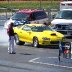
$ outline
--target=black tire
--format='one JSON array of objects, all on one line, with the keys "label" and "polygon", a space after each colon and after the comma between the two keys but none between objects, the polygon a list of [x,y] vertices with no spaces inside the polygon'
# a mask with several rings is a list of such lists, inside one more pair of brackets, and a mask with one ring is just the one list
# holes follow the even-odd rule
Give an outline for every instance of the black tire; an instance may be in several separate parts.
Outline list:
[{"label": "black tire", "polygon": [[33,47],[34,47],[38,48],[39,46],[39,42],[37,37],[33,38]]},{"label": "black tire", "polygon": [[26,43],[21,41],[20,41],[18,36],[19,35],[15,34],[15,43],[18,45],[24,45]]}]

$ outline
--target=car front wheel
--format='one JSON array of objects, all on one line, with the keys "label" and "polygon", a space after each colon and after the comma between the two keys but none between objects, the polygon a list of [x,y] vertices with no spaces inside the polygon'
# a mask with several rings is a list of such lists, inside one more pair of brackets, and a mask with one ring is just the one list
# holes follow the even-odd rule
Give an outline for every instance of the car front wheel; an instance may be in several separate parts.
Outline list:
[{"label": "car front wheel", "polygon": [[36,37],[34,38],[33,39],[33,46],[35,47],[39,47],[39,42],[37,37]]}]

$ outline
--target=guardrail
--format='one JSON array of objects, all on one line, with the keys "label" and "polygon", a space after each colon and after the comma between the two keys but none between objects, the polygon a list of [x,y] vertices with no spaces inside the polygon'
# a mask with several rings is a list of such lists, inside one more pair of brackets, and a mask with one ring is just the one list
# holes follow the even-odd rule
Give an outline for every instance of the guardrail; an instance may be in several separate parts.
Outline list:
[{"label": "guardrail", "polygon": [[[6,20],[11,17],[14,13],[18,11],[20,9],[16,9],[6,8],[0,8],[0,20]],[[49,9],[49,7],[47,11],[45,8],[44,10],[46,10],[46,11],[48,15],[49,20],[50,22],[53,18],[52,17],[52,15],[56,14],[58,10],[56,9]]]}]

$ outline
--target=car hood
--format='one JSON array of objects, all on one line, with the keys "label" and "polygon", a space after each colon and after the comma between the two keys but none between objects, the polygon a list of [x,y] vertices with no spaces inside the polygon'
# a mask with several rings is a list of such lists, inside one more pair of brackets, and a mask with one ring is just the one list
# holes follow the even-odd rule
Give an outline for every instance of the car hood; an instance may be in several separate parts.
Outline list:
[{"label": "car hood", "polygon": [[53,24],[72,24],[72,20],[66,19],[55,19],[50,23]]},{"label": "car hood", "polygon": [[42,33],[38,33],[39,36],[44,37],[64,37],[64,35],[58,32],[54,31],[43,31]]}]

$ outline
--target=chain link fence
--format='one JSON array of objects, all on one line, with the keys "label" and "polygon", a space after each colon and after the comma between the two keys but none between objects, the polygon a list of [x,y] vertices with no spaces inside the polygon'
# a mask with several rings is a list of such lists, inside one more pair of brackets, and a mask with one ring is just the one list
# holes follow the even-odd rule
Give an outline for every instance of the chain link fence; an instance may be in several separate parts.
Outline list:
[{"label": "chain link fence", "polygon": [[[6,20],[11,17],[14,13],[18,11],[20,9],[16,9],[10,10],[6,8],[0,8],[0,10],[3,12],[0,12],[0,20]],[[58,9],[53,9],[47,8],[49,9],[42,9],[45,10],[49,18],[52,19],[52,16],[57,13]]]},{"label": "chain link fence", "polygon": [[11,17],[14,13],[18,11],[20,9],[10,9],[4,8],[0,8],[0,12],[1,10],[0,15],[0,20],[5,20]]},{"label": "chain link fence", "polygon": [[18,11],[20,9],[12,9],[4,8],[0,8],[0,12],[1,10],[0,15],[0,26],[4,25],[4,22],[11,17],[14,13]]}]

